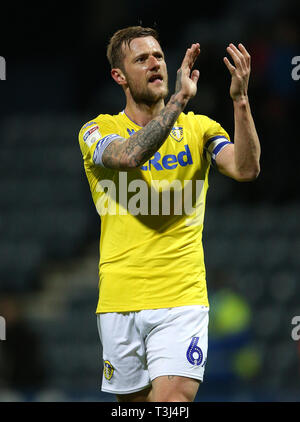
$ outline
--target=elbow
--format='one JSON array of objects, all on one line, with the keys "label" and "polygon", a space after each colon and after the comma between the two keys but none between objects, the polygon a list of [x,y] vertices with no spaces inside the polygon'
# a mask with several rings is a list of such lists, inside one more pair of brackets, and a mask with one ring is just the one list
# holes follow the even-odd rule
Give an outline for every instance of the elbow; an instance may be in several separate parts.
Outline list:
[{"label": "elbow", "polygon": [[146,158],[135,155],[130,155],[126,157],[124,157],[124,158],[120,164],[123,168],[124,169],[128,170],[126,171],[134,170],[143,166],[148,159],[148,157]]},{"label": "elbow", "polygon": [[120,170],[128,171],[133,170],[140,166],[139,160],[137,159],[136,155],[130,154],[132,153],[123,152],[123,153],[119,155],[118,163],[117,164],[117,168]]},{"label": "elbow", "polygon": [[138,160],[137,160],[133,157],[125,157],[125,158],[120,160],[118,164],[118,168],[119,170],[130,171],[134,170],[140,167],[140,166],[144,164],[142,163]]},{"label": "elbow", "polygon": [[107,159],[103,160],[104,167],[115,169],[121,171],[131,171],[136,169],[142,165],[143,164],[139,162],[133,158],[129,157],[119,157],[119,159],[117,160],[110,160],[108,161]]},{"label": "elbow", "polygon": [[236,179],[239,182],[248,182],[255,181],[258,177],[260,173],[260,167],[258,163],[256,166],[246,171],[240,171]]}]

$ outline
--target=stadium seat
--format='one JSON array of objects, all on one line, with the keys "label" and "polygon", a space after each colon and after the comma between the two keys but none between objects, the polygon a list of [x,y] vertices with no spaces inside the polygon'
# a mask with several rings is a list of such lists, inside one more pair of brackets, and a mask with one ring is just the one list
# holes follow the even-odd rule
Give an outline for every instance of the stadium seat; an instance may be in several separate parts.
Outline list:
[{"label": "stadium seat", "polygon": [[297,292],[297,283],[296,274],[287,269],[282,271],[278,271],[271,275],[269,281],[268,285],[270,297],[270,299],[283,304],[287,304],[293,301],[293,298],[298,297],[296,294]]},{"label": "stadium seat", "polygon": [[[42,262],[45,257],[45,250],[42,244],[39,241],[21,240],[13,242],[1,239],[0,246],[0,283],[1,289],[20,292],[25,291],[30,287],[34,288],[36,282],[36,278]],[[32,286],[31,283],[35,283]]]}]

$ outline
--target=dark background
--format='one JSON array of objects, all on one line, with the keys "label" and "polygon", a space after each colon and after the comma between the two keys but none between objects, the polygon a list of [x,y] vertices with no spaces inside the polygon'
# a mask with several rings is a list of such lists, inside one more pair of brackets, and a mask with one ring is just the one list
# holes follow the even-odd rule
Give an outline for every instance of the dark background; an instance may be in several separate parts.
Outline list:
[{"label": "dark background", "polygon": [[220,123],[234,138],[232,101],[229,96],[230,74],[222,61],[228,44],[242,42],[251,54],[252,66],[249,89],[250,103],[262,147],[261,172],[257,180],[250,183],[238,183],[211,170],[203,238],[206,258],[208,291],[211,303],[210,344],[204,384],[200,388],[196,401],[299,401],[300,367],[300,346],[291,336],[293,316],[300,315],[300,262],[299,132],[298,127],[300,82],[292,79],[292,58],[300,55],[300,9],[297,1],[278,0],[243,2],[233,0],[220,3],[206,2],[173,5],[155,0],[147,2],[117,0],[112,3],[91,0],[66,6],[63,2],[14,4],[1,5],[0,53],[6,60],[6,81],[0,81],[0,314],[6,318],[7,339],[0,342],[0,397],[1,401],[93,400],[97,401],[114,400],[113,396],[99,392],[102,364],[96,322],[98,246],[100,223],[92,202],[84,172],[78,141],[78,131],[84,123],[101,113],[117,113],[125,107],[123,92],[112,81],[105,48],[113,33],[119,28],[131,25],[155,26],[159,32],[168,67],[171,95],[175,82],[175,75],[187,48],[193,42],[201,42],[201,54],[195,66],[201,70],[197,96],[188,105],[187,110],[207,115]]}]

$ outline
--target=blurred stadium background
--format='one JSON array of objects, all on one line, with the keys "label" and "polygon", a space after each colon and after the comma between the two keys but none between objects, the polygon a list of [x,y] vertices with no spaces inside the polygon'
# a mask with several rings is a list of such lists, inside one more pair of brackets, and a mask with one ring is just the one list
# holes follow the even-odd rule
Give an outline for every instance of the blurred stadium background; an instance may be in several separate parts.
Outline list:
[{"label": "blurred stadium background", "polygon": [[291,339],[292,317],[300,314],[300,288],[299,103],[300,82],[292,79],[291,58],[300,54],[299,32],[300,10],[298,1],[276,0],[244,2],[225,0],[221,3],[203,2],[196,6],[176,6],[156,0],[149,2],[115,0],[112,6],[103,1],[88,0],[63,9],[62,2],[9,4],[1,6],[2,13],[0,54],[7,60],[7,80],[0,83],[0,314],[6,318],[7,340],[0,342],[0,401],[115,401],[114,396],[100,392],[102,372],[101,350],[96,325],[98,246],[100,222],[93,205],[84,173],[77,137],[82,123],[101,113],[117,113],[124,108],[123,93],[111,80],[105,51],[108,40],[115,30],[128,25],[157,26],[168,64],[171,93],[174,85],[176,71],[189,44],[198,40],[201,44],[199,89],[197,96],[187,108],[215,119],[233,136],[233,114],[229,91],[230,77],[222,60],[228,42],[243,42],[253,56],[249,95],[253,113],[262,145],[261,174],[254,183],[239,184],[211,170],[204,230],[204,240],[208,288],[211,305],[209,352],[204,385],[200,387],[196,401],[299,401],[300,381],[300,342]]}]

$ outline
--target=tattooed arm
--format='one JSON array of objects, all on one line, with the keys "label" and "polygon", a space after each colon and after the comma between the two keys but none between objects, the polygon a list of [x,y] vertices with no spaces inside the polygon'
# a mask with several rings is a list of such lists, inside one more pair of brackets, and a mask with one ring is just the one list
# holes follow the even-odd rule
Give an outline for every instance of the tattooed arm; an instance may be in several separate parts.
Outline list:
[{"label": "tattooed arm", "polygon": [[177,73],[176,88],[168,103],[158,115],[140,130],[128,138],[119,138],[111,142],[105,149],[102,156],[102,162],[105,167],[114,169],[125,170],[129,170],[140,166],[150,159],[166,140],[173,126],[181,112],[183,111],[190,98],[196,95],[199,76],[199,70],[191,70],[200,52],[200,48],[199,44],[193,44],[187,51],[180,68]]}]

